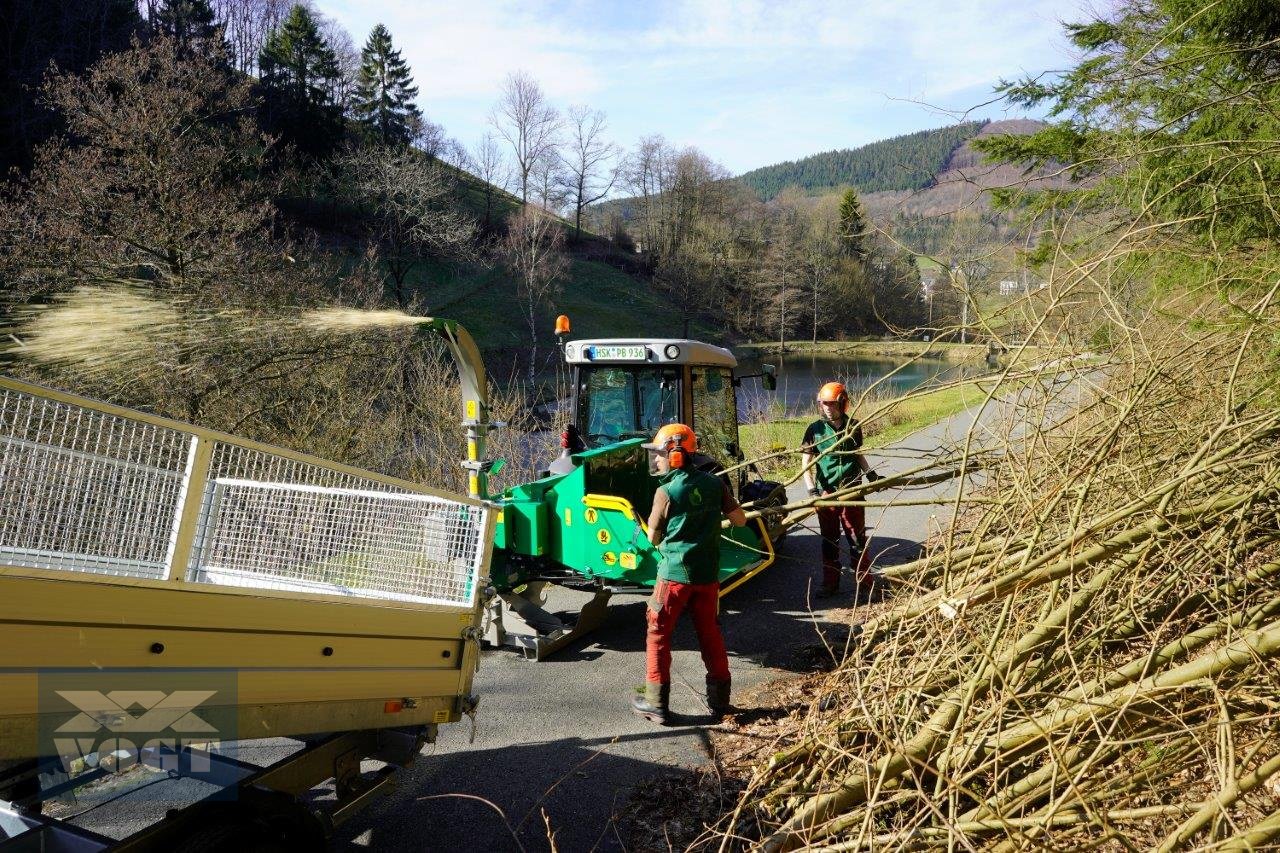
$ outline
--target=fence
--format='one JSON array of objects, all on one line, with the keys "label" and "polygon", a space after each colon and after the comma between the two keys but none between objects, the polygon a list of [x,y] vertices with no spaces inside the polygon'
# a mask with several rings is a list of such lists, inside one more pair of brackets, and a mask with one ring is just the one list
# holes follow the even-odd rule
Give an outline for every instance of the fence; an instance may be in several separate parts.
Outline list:
[{"label": "fence", "polygon": [[485,536],[488,508],[480,502],[431,491],[410,483],[0,377],[0,566],[472,607],[487,550]]}]

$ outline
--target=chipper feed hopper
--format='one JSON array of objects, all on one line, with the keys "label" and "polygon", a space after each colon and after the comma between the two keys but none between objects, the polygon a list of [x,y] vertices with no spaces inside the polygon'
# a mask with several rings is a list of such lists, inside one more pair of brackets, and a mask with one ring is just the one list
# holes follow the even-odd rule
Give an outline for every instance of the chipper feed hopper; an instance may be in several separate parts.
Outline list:
[{"label": "chipper feed hopper", "polygon": [[[121,843],[126,850],[172,850],[196,834],[209,849],[225,849],[265,836],[286,849],[316,849],[330,829],[385,786],[395,765],[407,764],[442,723],[455,722],[476,707],[471,692],[496,512],[490,503],[19,382],[0,378],[0,849],[100,850],[119,841],[43,815],[40,801],[92,793],[94,781],[130,769],[142,781],[178,776],[204,783],[210,797],[180,809]],[[219,747],[230,741],[285,736],[301,741],[293,754],[266,768],[232,758]],[[300,795],[332,777],[336,795],[331,808],[318,813]],[[380,774],[361,773],[366,757],[389,762]]]},{"label": "chipper feed hopper", "polygon": [[[500,598],[492,604],[486,639],[520,647],[533,657],[547,654],[598,626],[611,593],[646,591],[655,584],[658,554],[648,541],[646,522],[658,484],[642,446],[664,423],[683,422],[693,427],[700,443],[695,465],[722,475],[741,501],[762,505],[784,499],[778,484],[748,479],[739,442],[737,390],[745,376],[735,375],[736,358],[724,348],[686,339],[610,339],[561,342],[572,390],[568,426],[562,437],[563,452],[542,479],[506,490],[501,499],[491,576]],[[726,528],[722,542],[720,576],[722,595],[770,566],[774,559],[772,533],[760,520],[742,528]],[[546,585],[554,583],[595,593],[571,624],[542,608]],[[774,386],[771,366],[761,373],[766,389]]]}]

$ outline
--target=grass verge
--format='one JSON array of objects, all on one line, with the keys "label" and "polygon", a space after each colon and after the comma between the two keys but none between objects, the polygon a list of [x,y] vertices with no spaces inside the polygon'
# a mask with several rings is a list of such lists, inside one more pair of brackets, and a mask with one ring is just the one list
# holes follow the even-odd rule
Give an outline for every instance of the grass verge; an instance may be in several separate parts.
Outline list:
[{"label": "grass verge", "polygon": [[[873,399],[864,402],[854,414],[863,419],[865,447],[872,448],[887,446],[916,431],[982,402],[986,395],[987,382],[976,380],[965,384],[902,398],[896,403],[887,399]],[[815,413],[770,417],[740,426],[740,437],[748,460],[784,450],[793,450],[799,447],[806,427],[819,416]],[[767,472],[795,469],[798,464],[797,457],[779,457],[768,461],[762,466]],[[873,419],[865,419],[872,411],[882,408],[888,402],[892,406]]]}]

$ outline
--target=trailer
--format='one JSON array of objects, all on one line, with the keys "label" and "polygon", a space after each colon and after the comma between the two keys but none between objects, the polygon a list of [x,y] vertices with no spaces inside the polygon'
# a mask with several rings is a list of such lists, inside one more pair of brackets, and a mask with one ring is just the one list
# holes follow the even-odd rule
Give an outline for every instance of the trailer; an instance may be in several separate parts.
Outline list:
[{"label": "trailer", "polygon": [[[489,500],[437,491],[403,480],[0,377],[0,850],[215,849],[255,839],[253,849],[311,847],[392,782],[394,768],[408,764],[442,724],[455,723],[477,709],[472,690],[497,512]],[[109,838],[47,814],[46,804],[127,774],[152,782],[197,781],[211,793],[126,838]],[[228,755],[228,742],[282,737],[300,740],[300,749],[264,768]],[[332,779],[334,793],[325,809],[307,800],[307,792]],[[388,763],[377,773],[361,772],[365,758]]]}]

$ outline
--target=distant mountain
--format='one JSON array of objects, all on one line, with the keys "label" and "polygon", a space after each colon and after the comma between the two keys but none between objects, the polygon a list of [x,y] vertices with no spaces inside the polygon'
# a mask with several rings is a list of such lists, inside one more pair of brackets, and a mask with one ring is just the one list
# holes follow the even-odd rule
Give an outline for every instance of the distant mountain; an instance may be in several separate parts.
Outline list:
[{"label": "distant mountain", "polygon": [[938,173],[949,167],[957,151],[969,140],[984,130],[989,122],[981,121],[922,131],[875,142],[856,148],[830,151],[749,171],[738,178],[764,200],[773,199],[784,187],[795,186],[811,194],[819,194],[843,185],[852,185],[862,194],[889,191],[913,191],[930,186]]},{"label": "distant mountain", "polygon": [[959,212],[975,207],[987,208],[989,195],[985,191],[993,188],[1025,186],[1035,188],[1068,185],[1067,179],[1053,176],[1051,170],[1041,170],[1038,174],[1026,175],[1022,167],[1015,165],[985,163],[981,154],[974,150],[970,143],[971,139],[997,135],[1029,135],[1047,126],[1043,121],[1015,119],[984,123],[979,132],[953,150],[929,182],[921,187],[889,189],[861,194],[863,205],[873,217],[903,216],[908,217],[933,217]]},{"label": "distant mountain", "polygon": [[[960,242],[978,242],[993,247],[1021,244],[1025,236],[1006,212],[991,210],[991,188],[1020,188],[1035,189],[1070,186],[1070,180],[1057,174],[1051,166],[1029,174],[1019,165],[985,163],[981,154],[973,149],[970,139],[956,148],[930,183],[923,188],[881,191],[863,194],[861,200],[868,215],[881,226],[889,228],[900,242],[914,251],[942,257],[955,251],[957,223],[963,220],[979,223],[978,230],[960,238]],[[987,123],[974,138],[1005,134],[1022,135],[1034,133],[1047,125],[1041,121],[1018,119]]]}]

